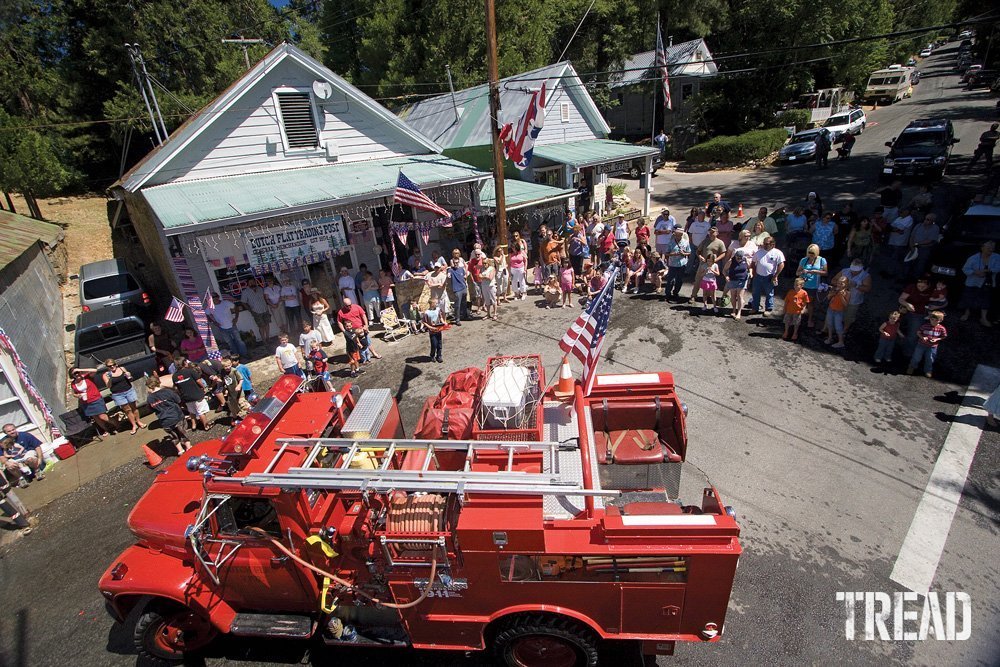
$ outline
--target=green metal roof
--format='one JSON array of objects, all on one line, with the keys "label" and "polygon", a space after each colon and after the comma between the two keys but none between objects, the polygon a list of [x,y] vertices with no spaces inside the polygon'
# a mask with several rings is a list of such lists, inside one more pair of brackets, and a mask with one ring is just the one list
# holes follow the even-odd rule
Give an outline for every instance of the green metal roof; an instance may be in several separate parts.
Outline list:
[{"label": "green metal roof", "polygon": [[579,168],[612,161],[630,159],[654,155],[658,152],[657,148],[639,146],[617,141],[598,139],[590,139],[558,144],[534,145],[533,156]]},{"label": "green metal roof", "polygon": [[58,225],[49,223],[6,211],[0,211],[0,269],[4,268],[19,257],[34,244],[40,241],[50,247],[56,245],[64,236],[62,228]]},{"label": "green metal roof", "polygon": [[[562,189],[526,181],[504,178],[505,207],[508,211],[550,201],[566,199],[578,195],[577,191],[573,189]],[[485,208],[494,208],[496,201],[494,180],[490,179],[482,184],[480,191],[480,205]]]},{"label": "green metal roof", "polygon": [[176,234],[203,224],[250,216],[261,217],[268,214],[281,214],[323,203],[334,205],[341,201],[388,195],[393,193],[400,170],[423,190],[436,186],[481,180],[489,177],[488,173],[438,154],[425,154],[378,160],[353,162],[313,167],[173,183],[142,189],[143,194],[168,234]]}]

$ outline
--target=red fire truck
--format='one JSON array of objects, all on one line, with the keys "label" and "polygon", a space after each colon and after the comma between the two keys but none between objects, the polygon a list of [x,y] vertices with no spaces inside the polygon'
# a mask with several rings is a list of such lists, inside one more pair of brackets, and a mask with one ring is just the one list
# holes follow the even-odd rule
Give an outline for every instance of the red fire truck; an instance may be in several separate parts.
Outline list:
[{"label": "red fire truck", "polygon": [[721,637],[741,546],[735,515],[711,485],[679,474],[686,452],[685,413],[669,372],[599,376],[587,397],[579,384],[547,389],[539,356],[492,357],[485,367],[453,372],[438,395],[427,399],[412,437],[406,436],[391,390],[344,388],[337,393],[304,392],[299,377],[283,375],[241,423],[222,439],[205,442],[160,473],[131,513],[128,524],[139,540],[112,563],[98,584],[112,615],[120,622],[142,601],[134,636],[139,653],[166,662],[182,660],[221,634],[252,637],[317,639],[329,645],[489,650],[502,665],[596,665],[602,640],[633,640],[648,654],[672,654],[675,642],[714,642]]}]

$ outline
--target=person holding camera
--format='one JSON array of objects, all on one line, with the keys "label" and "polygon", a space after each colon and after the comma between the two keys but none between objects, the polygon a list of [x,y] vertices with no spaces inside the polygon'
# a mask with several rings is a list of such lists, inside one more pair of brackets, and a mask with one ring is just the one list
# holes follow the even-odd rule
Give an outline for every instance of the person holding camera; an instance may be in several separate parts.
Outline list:
[{"label": "person holding camera", "polygon": [[980,252],[969,257],[961,269],[966,276],[965,284],[960,305],[964,310],[961,320],[965,321],[969,319],[972,310],[978,310],[980,314],[980,323],[986,327],[992,326],[988,318],[988,311],[990,306],[991,292],[995,285],[995,276],[1000,270],[1000,257],[995,252],[995,245],[993,241],[988,241],[982,244]]}]

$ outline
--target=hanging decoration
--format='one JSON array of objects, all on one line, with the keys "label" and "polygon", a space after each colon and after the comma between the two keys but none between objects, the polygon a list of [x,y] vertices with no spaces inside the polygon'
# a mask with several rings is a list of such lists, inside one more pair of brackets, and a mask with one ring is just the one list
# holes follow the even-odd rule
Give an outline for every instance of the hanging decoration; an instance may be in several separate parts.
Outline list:
[{"label": "hanging decoration", "polygon": [[430,239],[430,235],[429,231],[425,230],[420,230],[420,236],[425,246],[429,245]]},{"label": "hanging decoration", "polygon": [[44,419],[50,430],[53,439],[63,437],[48,404],[32,381],[27,368],[20,358],[12,341],[4,329],[0,326],[0,348],[7,352],[13,363],[21,383],[42,413]]},{"label": "hanging decoration", "polygon": [[182,291],[186,299],[198,332],[207,350],[209,359],[221,359],[221,354],[217,347],[201,300],[199,296],[189,267],[186,258],[182,255],[178,255],[171,258]]}]

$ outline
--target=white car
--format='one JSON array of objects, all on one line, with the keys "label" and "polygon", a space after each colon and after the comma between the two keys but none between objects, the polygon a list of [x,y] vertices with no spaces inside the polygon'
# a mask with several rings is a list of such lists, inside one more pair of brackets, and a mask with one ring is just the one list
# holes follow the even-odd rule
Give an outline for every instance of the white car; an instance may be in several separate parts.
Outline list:
[{"label": "white car", "polygon": [[932,54],[932,50],[930,48],[926,48],[921,51],[920,50],[919,56],[922,58],[926,58],[928,57]]},{"label": "white car", "polygon": [[839,112],[829,117],[823,126],[826,129],[831,133],[832,140],[836,140],[839,136],[845,133],[849,133],[855,135],[860,135],[865,129],[867,122],[866,114],[861,108],[853,108],[847,111]]}]

